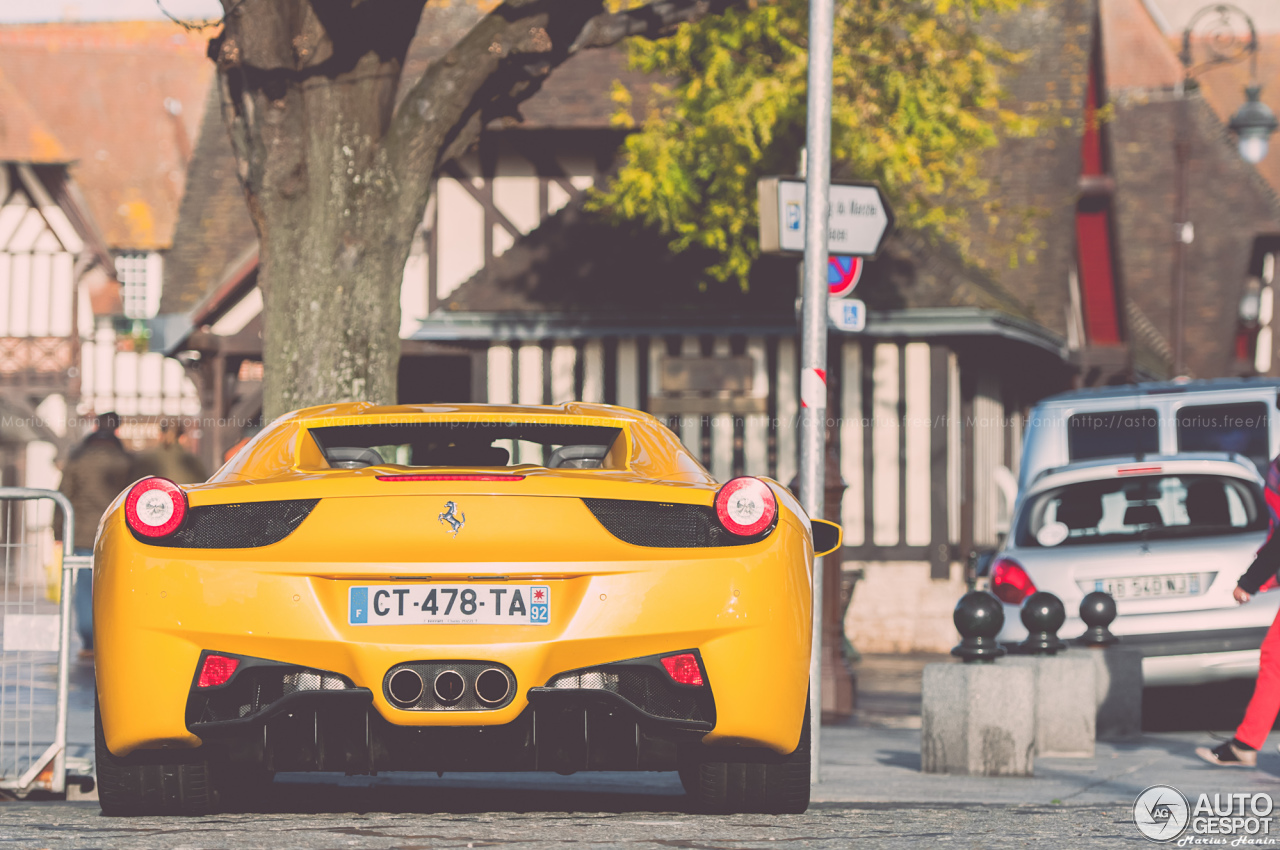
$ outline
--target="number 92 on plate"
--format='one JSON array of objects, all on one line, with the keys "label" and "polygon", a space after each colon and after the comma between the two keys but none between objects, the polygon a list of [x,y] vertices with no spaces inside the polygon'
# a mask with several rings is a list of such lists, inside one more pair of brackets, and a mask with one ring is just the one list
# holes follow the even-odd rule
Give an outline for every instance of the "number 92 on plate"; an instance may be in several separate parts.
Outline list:
[{"label": "number 92 on plate", "polygon": [[548,625],[550,618],[550,587],[545,585],[490,584],[467,584],[359,585],[348,588],[348,624],[353,625],[507,624],[512,625]]}]

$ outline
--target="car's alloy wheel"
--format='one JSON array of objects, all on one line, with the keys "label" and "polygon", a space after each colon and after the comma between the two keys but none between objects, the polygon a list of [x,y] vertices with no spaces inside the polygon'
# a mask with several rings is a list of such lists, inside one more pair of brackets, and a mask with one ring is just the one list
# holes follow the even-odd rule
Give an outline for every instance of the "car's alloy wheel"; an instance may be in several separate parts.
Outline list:
[{"label": "car's alloy wheel", "polygon": [[720,813],[800,814],[807,810],[810,797],[810,728],[809,713],[806,709],[799,745],[792,754],[771,759],[764,755],[758,760],[716,761],[713,748],[704,748],[686,756],[679,773],[684,789],[699,810]]}]

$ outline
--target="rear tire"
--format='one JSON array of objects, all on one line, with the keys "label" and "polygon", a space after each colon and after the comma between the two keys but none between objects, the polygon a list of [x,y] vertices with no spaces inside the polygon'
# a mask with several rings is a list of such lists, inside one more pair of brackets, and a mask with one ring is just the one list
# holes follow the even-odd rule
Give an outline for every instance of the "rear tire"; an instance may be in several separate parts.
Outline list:
[{"label": "rear tire", "polygon": [[[100,713],[95,703],[95,754],[100,806],[105,815],[114,816],[159,815],[200,815],[214,811],[216,795],[208,763],[197,759],[181,759],[175,750],[173,762],[152,761],[141,756],[120,757],[112,754],[106,745]],[[169,756],[170,752],[158,750],[157,755]]]},{"label": "rear tire", "polygon": [[799,743],[795,751],[789,755],[771,758],[764,754],[757,760],[713,761],[713,748],[705,748],[688,758],[680,769],[680,777],[685,790],[697,809],[708,812],[720,813],[801,814],[807,810],[810,799],[810,719],[806,709]]}]

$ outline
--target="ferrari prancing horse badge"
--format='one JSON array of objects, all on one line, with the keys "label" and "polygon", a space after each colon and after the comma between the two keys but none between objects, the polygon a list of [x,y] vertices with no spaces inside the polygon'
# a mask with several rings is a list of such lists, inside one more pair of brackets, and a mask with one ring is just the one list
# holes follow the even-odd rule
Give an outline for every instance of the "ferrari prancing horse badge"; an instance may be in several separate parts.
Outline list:
[{"label": "ferrari prancing horse badge", "polygon": [[457,504],[453,501],[448,501],[445,505],[445,510],[437,516],[440,523],[448,523],[451,528],[451,537],[455,537],[461,531],[465,524],[465,514],[459,512]]}]

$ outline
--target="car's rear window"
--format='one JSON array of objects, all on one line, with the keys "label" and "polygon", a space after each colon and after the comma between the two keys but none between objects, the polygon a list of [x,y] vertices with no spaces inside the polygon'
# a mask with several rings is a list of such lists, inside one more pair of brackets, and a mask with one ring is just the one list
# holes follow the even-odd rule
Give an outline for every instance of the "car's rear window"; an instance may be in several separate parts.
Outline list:
[{"label": "car's rear window", "polygon": [[1269,462],[1268,406],[1262,402],[1208,405],[1186,405],[1179,410],[1177,422],[1178,452],[1225,452],[1241,454],[1253,460],[1260,470],[1265,470]]},{"label": "car's rear window", "polygon": [[416,422],[351,425],[312,428],[308,430],[332,467],[355,468],[379,464],[390,464],[413,467],[501,467],[533,464],[554,468],[600,469],[625,468],[624,452],[612,450],[622,434],[622,428],[605,426],[524,422],[501,422],[473,420],[452,422]]},{"label": "car's rear window", "polygon": [[1242,479],[1212,475],[1144,475],[1070,484],[1031,496],[1023,506],[1017,521],[1016,542],[1021,547],[1072,545],[1219,535],[1267,530],[1268,516],[1259,487]]},{"label": "car's rear window", "polygon": [[1100,411],[1074,414],[1069,418],[1067,427],[1069,458],[1073,461],[1109,457],[1120,457],[1159,453],[1159,424],[1155,409],[1134,409],[1135,410]]}]

